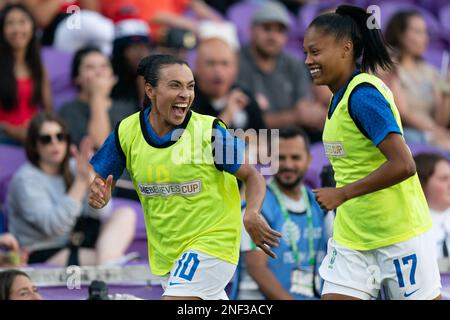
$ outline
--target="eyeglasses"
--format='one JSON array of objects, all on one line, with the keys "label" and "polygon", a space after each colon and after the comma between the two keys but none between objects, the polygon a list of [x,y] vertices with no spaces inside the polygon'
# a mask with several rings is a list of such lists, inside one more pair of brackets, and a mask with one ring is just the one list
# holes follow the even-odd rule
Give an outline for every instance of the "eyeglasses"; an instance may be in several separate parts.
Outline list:
[{"label": "eyeglasses", "polygon": [[62,142],[66,140],[66,134],[62,133],[58,133],[55,135],[40,135],[38,136],[38,140],[41,144],[46,145],[50,144],[52,141],[54,136],[55,138],[56,136],[57,141]]}]

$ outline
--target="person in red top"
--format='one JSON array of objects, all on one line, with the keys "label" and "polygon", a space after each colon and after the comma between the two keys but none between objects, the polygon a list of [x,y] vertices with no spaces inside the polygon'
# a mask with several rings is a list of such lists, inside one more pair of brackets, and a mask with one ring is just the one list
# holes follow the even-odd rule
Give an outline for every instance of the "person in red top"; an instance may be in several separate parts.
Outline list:
[{"label": "person in red top", "polygon": [[24,141],[28,123],[40,106],[49,111],[52,110],[50,86],[46,72],[42,64],[36,30],[36,24],[32,15],[25,6],[18,4],[11,4],[4,7],[0,13],[0,71],[0,126],[0,143],[16,144]]}]

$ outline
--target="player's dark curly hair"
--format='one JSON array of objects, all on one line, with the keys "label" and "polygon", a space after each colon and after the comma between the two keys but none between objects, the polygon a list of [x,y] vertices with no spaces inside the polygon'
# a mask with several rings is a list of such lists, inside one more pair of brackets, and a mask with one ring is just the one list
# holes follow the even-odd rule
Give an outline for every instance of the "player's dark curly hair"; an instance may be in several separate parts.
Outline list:
[{"label": "player's dark curly hair", "polygon": [[337,8],[335,12],[323,14],[315,18],[311,23],[308,28],[316,28],[322,30],[328,34],[333,34],[338,40],[347,38],[351,40],[353,44],[354,56],[355,61],[362,57],[361,66],[362,71],[367,72],[375,72],[378,67],[385,70],[392,70],[393,63],[389,54],[388,49],[379,26],[373,25],[369,27],[367,22],[374,18],[363,9],[355,6],[342,5]]}]

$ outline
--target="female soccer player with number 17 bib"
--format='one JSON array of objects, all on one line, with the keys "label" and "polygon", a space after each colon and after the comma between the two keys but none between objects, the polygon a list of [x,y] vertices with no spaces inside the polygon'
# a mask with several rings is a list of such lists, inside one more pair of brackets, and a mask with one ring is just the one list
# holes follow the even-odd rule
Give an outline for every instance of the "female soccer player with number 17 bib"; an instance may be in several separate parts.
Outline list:
[{"label": "female soccer player with number 17 bib", "polygon": [[410,151],[403,138],[401,121],[391,92],[383,82],[373,74],[380,69],[389,70],[392,64],[380,30],[373,25],[373,18],[362,9],[350,6],[339,6],[334,13],[319,15],[309,26],[304,38],[305,61],[316,85],[327,85],[333,93],[323,134],[324,149],[335,171],[336,188],[322,188],[314,190],[318,203],[326,210],[337,209],[333,237],[329,240],[327,255],[318,271],[325,281],[322,293],[322,299],[374,299],[384,287],[387,299],[440,299],[440,276],[431,238],[431,220],[426,201],[417,176],[415,164]]}]

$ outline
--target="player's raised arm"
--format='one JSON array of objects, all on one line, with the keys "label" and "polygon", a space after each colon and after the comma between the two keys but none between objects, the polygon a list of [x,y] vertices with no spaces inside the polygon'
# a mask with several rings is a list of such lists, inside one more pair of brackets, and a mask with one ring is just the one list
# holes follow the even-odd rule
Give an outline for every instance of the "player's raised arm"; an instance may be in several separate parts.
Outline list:
[{"label": "player's raised arm", "polygon": [[246,197],[247,205],[243,221],[246,229],[256,246],[262,249],[265,253],[273,258],[277,257],[270,248],[278,245],[279,239],[282,235],[270,227],[261,216],[260,212],[265,195],[266,187],[265,181],[263,177],[254,167],[249,164],[244,163],[235,174],[239,179],[245,183],[246,189]]}]

